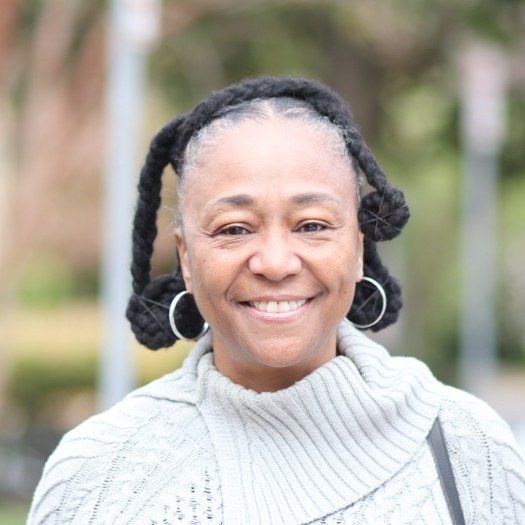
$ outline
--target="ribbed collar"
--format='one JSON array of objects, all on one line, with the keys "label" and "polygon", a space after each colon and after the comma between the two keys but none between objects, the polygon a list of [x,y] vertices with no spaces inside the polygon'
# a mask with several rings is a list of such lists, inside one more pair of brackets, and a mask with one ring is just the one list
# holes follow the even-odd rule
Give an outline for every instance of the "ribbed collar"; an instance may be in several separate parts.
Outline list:
[{"label": "ribbed collar", "polygon": [[[209,429],[219,468],[225,524],[299,524],[308,523],[348,506],[365,496],[387,481],[407,463],[424,441],[439,410],[442,385],[423,362],[411,357],[391,356],[388,351],[344,319],[337,328],[337,346],[341,353],[290,387],[274,392],[258,393],[233,382],[215,368],[210,330],[194,346],[182,366],[179,400],[183,389],[188,401],[197,405]],[[173,394],[173,384],[169,381],[162,387],[169,398]]]}]

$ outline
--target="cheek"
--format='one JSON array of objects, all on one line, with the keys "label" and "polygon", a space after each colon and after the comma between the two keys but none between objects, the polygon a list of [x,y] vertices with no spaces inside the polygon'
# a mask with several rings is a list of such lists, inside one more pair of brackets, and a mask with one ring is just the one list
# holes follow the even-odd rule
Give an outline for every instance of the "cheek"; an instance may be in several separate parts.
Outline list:
[{"label": "cheek", "polygon": [[225,294],[238,271],[238,258],[232,257],[227,254],[215,250],[211,250],[205,246],[200,247],[196,246],[193,253],[192,274],[193,280],[194,294],[197,302],[202,303],[203,308],[207,308],[207,303],[217,304]]},{"label": "cheek", "polygon": [[324,269],[327,273],[330,269],[334,276],[349,278],[353,275],[353,271],[357,264],[358,255],[357,250],[352,243],[347,243],[345,239],[339,242],[334,242],[310,251],[312,259],[318,267]]},{"label": "cheek", "polygon": [[357,252],[347,244],[343,243],[337,243],[318,250],[314,250],[315,255],[310,259],[312,263],[312,268],[315,268],[319,280],[324,283],[328,289],[333,295],[334,300],[351,303],[355,292],[355,277],[357,261]]}]

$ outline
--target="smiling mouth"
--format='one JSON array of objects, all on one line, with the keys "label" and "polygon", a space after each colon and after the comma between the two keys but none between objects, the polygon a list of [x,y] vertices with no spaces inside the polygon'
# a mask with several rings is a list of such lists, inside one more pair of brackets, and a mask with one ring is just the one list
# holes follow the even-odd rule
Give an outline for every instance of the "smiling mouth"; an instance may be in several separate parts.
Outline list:
[{"label": "smiling mouth", "polygon": [[252,307],[260,311],[270,313],[277,313],[294,311],[298,309],[314,297],[309,298],[295,301],[245,301],[242,303]]},{"label": "smiling mouth", "polygon": [[301,316],[303,312],[307,310],[315,297],[312,297],[297,301],[279,301],[281,302],[271,301],[266,302],[264,301],[243,301],[239,303],[254,317],[261,320],[272,321],[278,321],[293,320]]}]

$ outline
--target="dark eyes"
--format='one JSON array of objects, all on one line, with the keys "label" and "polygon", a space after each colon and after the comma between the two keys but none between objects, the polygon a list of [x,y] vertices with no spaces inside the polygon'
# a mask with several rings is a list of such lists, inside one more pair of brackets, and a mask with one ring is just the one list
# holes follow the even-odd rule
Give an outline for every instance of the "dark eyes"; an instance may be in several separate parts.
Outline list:
[{"label": "dark eyes", "polygon": [[306,232],[310,232],[314,233],[326,229],[326,226],[322,224],[313,222],[309,222],[311,223],[306,223],[301,226],[300,228],[302,228],[306,226],[311,226],[318,227],[321,229],[307,229]]},{"label": "dark eyes", "polygon": [[[306,233],[316,233],[322,231],[328,227],[319,223],[314,222],[310,222],[304,224],[300,226],[299,230],[302,228],[307,227],[307,229],[302,231]],[[236,225],[230,226],[219,231],[218,234],[228,235],[233,236],[238,236],[242,235],[242,230],[248,231],[247,229],[241,226]]]},{"label": "dark eyes", "polygon": [[231,226],[221,230],[218,232],[219,234],[232,235],[240,235],[240,231],[242,230],[246,230],[246,229],[240,226]]}]

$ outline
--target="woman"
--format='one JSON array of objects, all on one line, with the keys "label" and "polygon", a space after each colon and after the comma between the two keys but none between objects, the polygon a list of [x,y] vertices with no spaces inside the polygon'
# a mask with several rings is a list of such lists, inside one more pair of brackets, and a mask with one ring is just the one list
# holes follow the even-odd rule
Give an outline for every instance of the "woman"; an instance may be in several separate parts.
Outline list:
[{"label": "woman", "polygon": [[[525,523],[525,462],[507,423],[484,401],[438,381],[423,362],[411,357],[394,357],[362,332],[365,327],[377,331],[395,322],[401,307],[400,287],[380,261],[375,242],[395,238],[410,216],[402,192],[391,186],[360,134],[344,101],[327,87],[315,81],[290,77],[259,77],[215,92],[191,111],[173,120],[155,136],[141,174],[133,234],[133,290],[126,315],[139,342],[153,350],[173,345],[177,339],[198,339],[181,368],[127,395],[122,401],[67,433],[48,460],[32,502],[28,523],[153,524],[167,523],[284,524]],[[174,237],[180,263],[177,273],[150,279],[150,266],[163,169],[169,163],[180,177],[177,226]],[[374,189],[363,197],[360,170]]]}]

